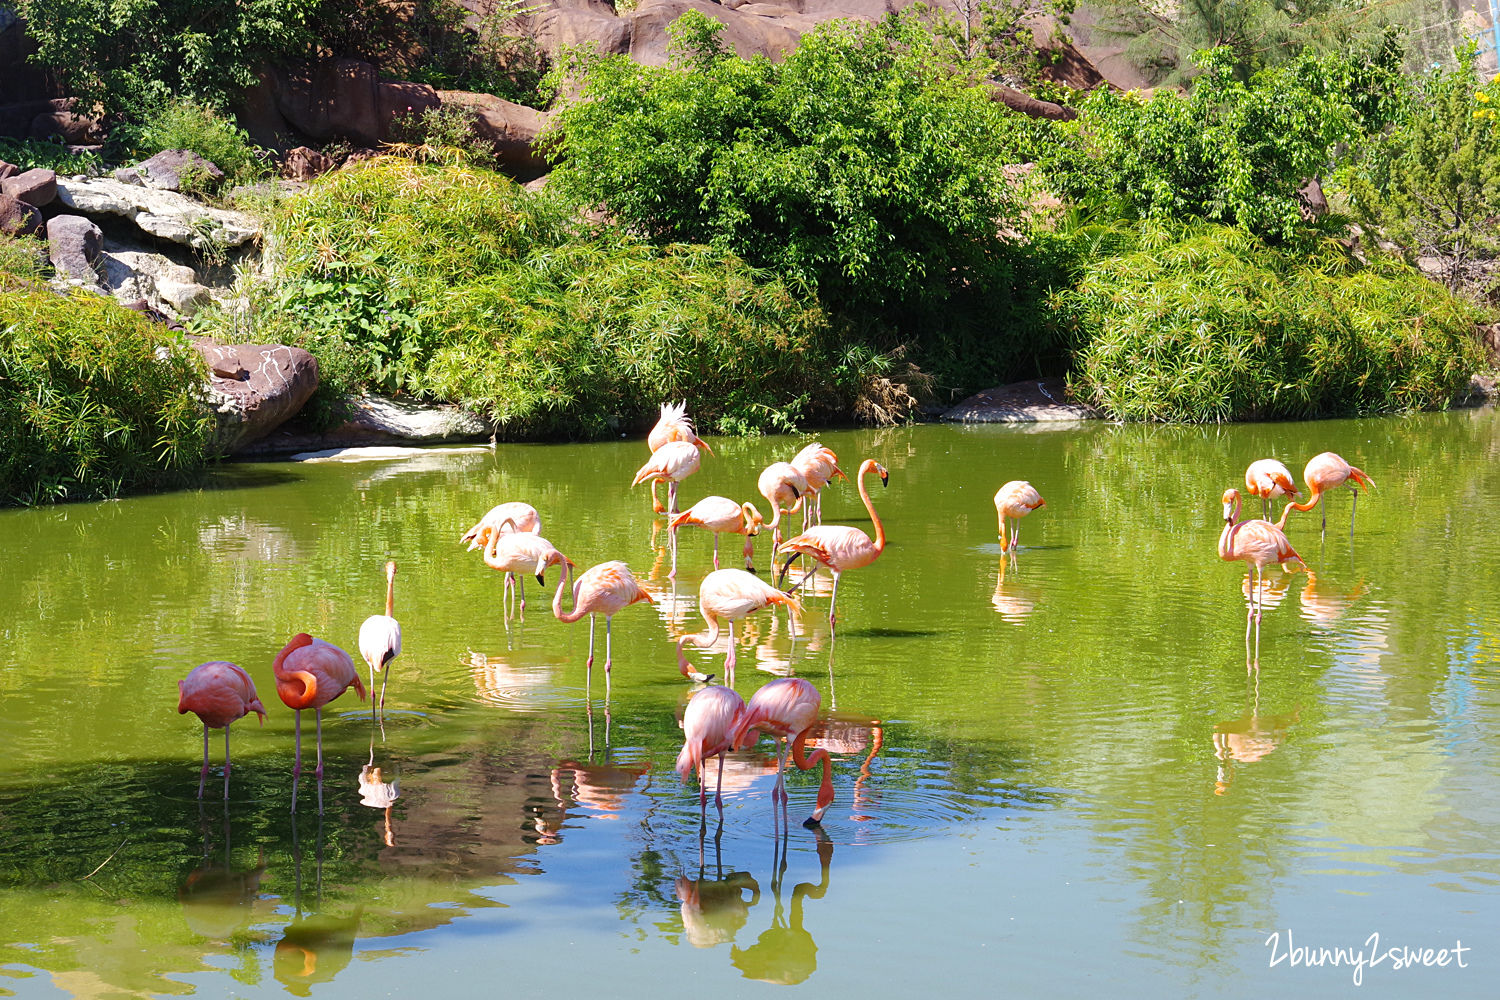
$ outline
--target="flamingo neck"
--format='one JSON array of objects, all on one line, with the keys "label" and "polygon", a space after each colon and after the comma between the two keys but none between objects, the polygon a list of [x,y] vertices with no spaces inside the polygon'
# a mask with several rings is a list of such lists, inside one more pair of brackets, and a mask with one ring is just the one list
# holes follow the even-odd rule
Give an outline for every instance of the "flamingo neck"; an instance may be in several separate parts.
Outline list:
[{"label": "flamingo neck", "polygon": [[569,623],[577,621],[583,615],[577,612],[575,604],[575,612],[570,616],[562,610],[563,595],[571,578],[570,567],[565,561],[562,566],[561,577],[552,602],[552,608],[554,615],[558,620]]},{"label": "flamingo neck", "polygon": [[873,544],[877,553],[882,551],[886,541],[883,525],[878,516],[871,497],[866,485],[866,474],[873,466],[873,460],[868,460],[861,467],[858,477],[859,494],[870,516],[875,528],[875,534]]},{"label": "flamingo neck", "polygon": [[692,643],[697,649],[704,649],[712,647],[718,640],[721,630],[719,621],[717,616],[704,615],[708,622],[708,629],[703,633],[684,634],[678,641],[676,645],[680,671],[685,677],[690,674],[691,669],[684,652],[684,648],[687,643]]},{"label": "flamingo neck", "polygon": [[832,759],[827,750],[821,747],[817,748],[809,755],[805,753],[806,730],[798,734],[792,745],[792,760],[799,770],[809,770],[821,762],[823,769],[821,782],[816,802],[813,818],[820,821],[825,810],[832,803],[834,796],[832,777]]},{"label": "flamingo neck", "polygon": [[388,574],[388,584],[386,597],[385,612],[387,617],[394,618],[393,609],[393,601],[394,573]]}]

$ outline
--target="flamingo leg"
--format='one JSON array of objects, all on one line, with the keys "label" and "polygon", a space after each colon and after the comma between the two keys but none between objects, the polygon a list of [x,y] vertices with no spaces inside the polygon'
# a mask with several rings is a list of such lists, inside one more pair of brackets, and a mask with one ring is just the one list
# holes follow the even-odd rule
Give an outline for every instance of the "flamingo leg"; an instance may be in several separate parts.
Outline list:
[{"label": "flamingo leg", "polygon": [[519,612],[518,617],[524,621],[524,612],[526,605],[524,593],[525,584],[524,577],[518,575],[516,578],[516,585],[518,589],[519,597]]},{"label": "flamingo leg", "polygon": [[835,570],[833,574],[833,587],[831,596],[829,618],[830,629],[834,627],[836,620],[836,600],[840,577],[840,572]]},{"label": "flamingo leg", "polygon": [[611,696],[611,675],[612,653],[612,615],[606,615],[606,658],[605,662],[606,686],[606,706]]},{"label": "flamingo leg", "polygon": [[736,662],[736,655],[734,629],[734,620],[730,619],[728,623],[728,647],[725,664],[725,672],[731,689],[734,685],[734,670]]},{"label": "flamingo leg", "polygon": [[676,481],[669,481],[668,488],[668,514],[674,516],[678,513],[677,506],[677,489],[678,485]]},{"label": "flamingo leg", "polygon": [[1322,532],[1326,535],[1326,510],[1327,512],[1326,502],[1320,494],[1319,500],[1322,514]]},{"label": "flamingo leg", "polygon": [[589,653],[586,662],[586,695],[591,689],[591,673],[594,660],[596,614],[590,614],[590,642]]},{"label": "flamingo leg", "polygon": [[224,799],[227,801],[229,797],[229,779],[231,767],[230,757],[229,734],[229,724],[226,722],[225,731],[225,756],[224,779]]},{"label": "flamingo leg", "polygon": [[719,532],[713,532],[714,541],[713,564],[716,571],[720,568],[719,561]]},{"label": "flamingo leg", "polygon": [[1011,536],[1010,549],[1013,553],[1017,549],[1019,536],[1019,523],[1012,530]]},{"label": "flamingo leg", "polygon": [[200,772],[200,781],[197,798],[201,799],[203,795],[204,786],[209,769],[209,728],[205,723],[204,727],[203,746],[203,762]]},{"label": "flamingo leg", "polygon": [[321,728],[321,708],[316,708],[315,712],[317,743],[317,763],[314,774],[320,783],[324,774],[323,763]]},{"label": "flamingo leg", "polygon": [[512,616],[511,600],[512,582],[512,575],[508,571],[503,578],[503,611],[505,619],[509,621]]},{"label": "flamingo leg", "polygon": [[749,572],[755,572],[752,559],[753,555],[753,542],[751,536],[746,535],[743,548],[746,570]]},{"label": "flamingo leg", "polygon": [[[667,579],[675,580],[677,571],[678,545],[678,540],[677,529],[673,528],[669,528],[669,541],[671,552],[671,568]],[[717,542],[717,534],[715,537]]]},{"label": "flamingo leg", "polygon": [[720,820],[722,824],[723,799],[722,801],[722,778],[725,756],[725,752],[721,750],[718,756],[718,772],[716,784],[716,797],[715,795],[716,806],[720,814]]},{"label": "flamingo leg", "polygon": [[653,510],[656,513],[663,513],[665,509],[661,502],[657,491],[660,480],[651,480],[651,495]]},{"label": "flamingo leg", "polygon": [[295,814],[297,799],[298,780],[301,772],[300,725],[300,709],[294,711],[295,752],[291,804],[291,812]]},{"label": "flamingo leg", "polygon": [[[379,713],[383,716],[384,711],[385,693],[388,682],[390,670],[389,664],[387,664],[382,678],[381,691],[379,701]],[[373,693],[374,686],[372,679],[371,689]]]}]

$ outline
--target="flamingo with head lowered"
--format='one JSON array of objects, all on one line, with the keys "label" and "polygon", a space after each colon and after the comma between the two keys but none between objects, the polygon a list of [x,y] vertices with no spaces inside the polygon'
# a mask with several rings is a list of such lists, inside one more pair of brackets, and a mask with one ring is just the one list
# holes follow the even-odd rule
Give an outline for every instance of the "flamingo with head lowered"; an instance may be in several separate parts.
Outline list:
[{"label": "flamingo with head lowered", "polygon": [[1252,620],[1256,627],[1257,643],[1264,595],[1261,583],[1264,567],[1273,564],[1285,564],[1295,561],[1304,572],[1308,568],[1279,527],[1261,519],[1238,521],[1241,499],[1238,491],[1232,488],[1225,491],[1222,496],[1224,526],[1218,543],[1218,554],[1224,561],[1244,561],[1254,568],[1255,578],[1247,615],[1246,641],[1249,642]]},{"label": "flamingo with head lowered", "polygon": [[823,767],[822,780],[813,813],[802,825],[816,829],[834,797],[831,768],[832,760],[827,750],[819,747],[810,755],[805,754],[806,736],[820,714],[821,696],[813,684],[799,678],[779,678],[766,684],[752,696],[730,734],[732,749],[743,749],[754,744],[762,732],[779,740],[777,784],[773,799],[781,803],[784,826],[789,797],[785,789],[784,774],[788,743],[792,762],[801,770],[809,770],[821,763]]},{"label": "flamingo with head lowered", "polygon": [[[873,459],[867,459],[861,464],[857,477],[859,493],[875,527],[876,536],[872,539],[859,529],[847,526],[818,525],[786,541],[781,546],[782,553],[793,553],[781,567],[779,578],[784,578],[796,555],[805,554],[832,570],[834,583],[830,602],[829,623],[832,628],[836,621],[836,599],[840,577],[844,571],[869,565],[879,557],[887,543],[884,528],[876,512],[865,483],[866,473],[874,472],[879,476],[883,486],[888,485],[888,471]],[[790,589],[794,591],[814,572],[810,571]]]},{"label": "flamingo with head lowered", "polygon": [[253,711],[263,726],[266,713],[251,679],[243,669],[228,661],[213,661],[198,665],[178,684],[180,695],[178,709],[180,715],[192,710],[204,725],[204,755],[197,798],[202,799],[205,781],[209,770],[209,728],[224,728],[225,734],[224,799],[228,799],[230,770],[229,725]]},{"label": "flamingo with head lowered", "polygon": [[[670,441],[654,452],[649,460],[637,471],[631,483],[632,487],[647,481],[654,483],[664,481],[668,483],[668,502],[667,513],[674,516],[678,513],[676,501],[678,483],[699,470],[701,463],[699,448],[707,448],[702,442]],[[653,508],[658,514],[662,512],[659,504],[653,499]]]},{"label": "flamingo with head lowered", "polygon": [[746,706],[742,698],[730,688],[712,684],[694,693],[688,703],[683,720],[684,744],[676,762],[676,769],[684,781],[691,774],[696,774],[700,782],[700,828],[706,825],[706,761],[713,757],[718,757],[718,779],[715,799],[716,805],[722,814],[722,786],[724,755],[732,746],[731,736]]},{"label": "flamingo with head lowered", "polygon": [[1247,492],[1252,496],[1261,497],[1263,504],[1263,518],[1269,519],[1270,501],[1277,497],[1294,497],[1299,495],[1290,472],[1285,465],[1274,459],[1261,459],[1251,463],[1246,469],[1245,478]]},{"label": "flamingo with head lowered", "polygon": [[725,663],[726,678],[732,686],[736,659],[734,623],[757,611],[778,604],[788,606],[794,613],[801,614],[801,603],[795,598],[742,569],[721,569],[710,573],[699,585],[699,609],[710,628],[704,633],[683,635],[677,642],[677,652],[680,672],[686,677],[701,682],[709,680],[711,676],[692,670],[684,654],[684,645],[691,643],[700,649],[711,648],[718,640],[722,621],[727,621],[729,642]]},{"label": "flamingo with head lowered", "polygon": [[751,538],[758,534],[764,522],[762,515],[753,505],[747,502],[742,504],[721,496],[709,496],[699,501],[670,521],[669,527],[675,529],[687,525],[703,527],[714,534],[714,569],[719,570],[719,533],[739,533],[745,536],[743,553],[747,570],[753,570],[752,561],[753,548]]},{"label": "flamingo with head lowered", "polygon": [[575,622],[586,615],[590,615],[590,646],[586,665],[588,682],[591,686],[591,671],[595,656],[595,631],[596,617],[601,614],[606,617],[606,701],[610,695],[610,674],[612,662],[611,637],[612,617],[625,607],[638,602],[655,603],[648,592],[640,585],[624,562],[612,561],[593,566],[582,574],[573,585],[573,612],[563,612],[563,595],[569,580],[571,564],[565,563],[552,606],[556,619],[568,623]]},{"label": "flamingo with head lowered", "polygon": [[[1326,492],[1347,485],[1352,492],[1350,533],[1352,538],[1359,486],[1370,489],[1375,485],[1363,471],[1350,465],[1340,456],[1331,452],[1324,452],[1309,460],[1304,469],[1304,480],[1310,492],[1309,499],[1304,503],[1290,501],[1284,509],[1277,526],[1284,530],[1290,510],[1306,511],[1319,504]],[[1322,530],[1326,532],[1326,501],[1322,508]]]}]

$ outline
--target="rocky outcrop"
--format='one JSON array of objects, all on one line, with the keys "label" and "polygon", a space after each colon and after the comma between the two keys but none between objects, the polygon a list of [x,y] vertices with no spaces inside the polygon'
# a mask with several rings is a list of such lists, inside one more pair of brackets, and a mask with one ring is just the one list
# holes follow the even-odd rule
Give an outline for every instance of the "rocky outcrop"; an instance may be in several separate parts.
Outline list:
[{"label": "rocky outcrop", "polygon": [[299,63],[276,71],[272,77],[275,106],[287,123],[307,136],[321,141],[346,140],[369,147],[392,138],[392,122],[398,115],[417,114],[440,103],[435,90],[428,85],[408,82],[380,82],[374,65],[350,58]]},{"label": "rocky outcrop", "polygon": [[534,109],[485,94],[457,91],[438,91],[442,103],[466,108],[475,114],[474,129],[476,136],[492,145],[499,163],[513,172],[538,174],[548,169],[546,160],[536,151],[536,142],[547,122],[547,115]]},{"label": "rocky outcrop", "polygon": [[337,165],[333,158],[322,152],[306,146],[298,146],[288,151],[281,161],[281,174],[287,178],[296,181],[307,182],[332,170]]},{"label": "rocky outcrop", "polygon": [[58,277],[65,280],[77,282],[82,286],[102,293],[103,289],[95,267],[102,250],[102,232],[93,222],[81,216],[59,215],[47,221],[46,231],[49,247],[49,256]]},{"label": "rocky outcrop", "polygon": [[11,236],[28,236],[41,235],[44,227],[43,217],[39,209],[7,194],[0,193],[0,233]]},{"label": "rocky outcrop", "polygon": [[0,191],[18,200],[37,208],[44,208],[55,200],[57,191],[55,171],[40,168],[21,172],[15,172],[8,176],[0,175]]},{"label": "rocky outcrop", "polygon": [[241,246],[259,236],[259,225],[253,218],[242,213],[210,207],[179,193],[142,187],[111,178],[73,177],[58,182],[59,198],[65,206],[83,214],[115,216],[130,222],[149,235],[199,250],[228,249]]},{"label": "rocky outcrop", "polygon": [[198,154],[187,150],[177,149],[163,151],[131,167],[123,167],[113,172],[115,178],[129,184],[167,191],[181,192],[185,177],[190,187],[215,186],[225,181],[225,174],[216,164]]},{"label": "rocky outcrop", "polygon": [[149,306],[172,319],[185,319],[212,300],[211,291],[199,282],[197,272],[191,267],[177,263],[163,255],[143,250],[111,249],[100,254],[100,268],[106,290],[121,302],[145,301]]},{"label": "rocky outcrop", "polygon": [[719,40],[745,59],[762,54],[778,61],[795,48],[803,33],[817,23],[817,18],[805,18],[799,14],[780,16],[762,16],[724,7],[709,0],[642,0],[630,17],[630,58],[636,62],[650,66],[663,66],[669,63],[667,26],[689,10],[696,10],[725,24]]},{"label": "rocky outcrop", "polygon": [[392,445],[428,445],[485,441],[493,437],[494,425],[475,414],[452,405],[426,405],[374,395],[359,395],[344,400],[347,419],[341,424],[323,433],[301,433],[282,430],[246,448],[242,453],[247,455],[321,451],[334,448],[355,448]]},{"label": "rocky outcrop", "polygon": [[318,387],[318,366],[313,356],[302,349],[279,345],[224,345],[202,338],[193,338],[193,345],[204,358],[210,370],[209,399],[219,421],[213,449],[220,454],[234,453],[250,443],[265,437],[298,412]]},{"label": "rocky outcrop", "polygon": [[1062,377],[1013,383],[980,392],[962,401],[942,414],[941,420],[966,423],[1013,423],[1022,424],[1076,421],[1099,418],[1099,412],[1070,398]]}]

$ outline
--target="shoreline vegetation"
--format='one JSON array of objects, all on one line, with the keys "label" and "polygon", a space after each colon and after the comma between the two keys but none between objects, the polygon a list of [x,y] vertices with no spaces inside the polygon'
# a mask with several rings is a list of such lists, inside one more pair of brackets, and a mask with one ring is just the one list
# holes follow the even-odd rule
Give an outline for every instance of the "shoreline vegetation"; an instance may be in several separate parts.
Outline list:
[{"label": "shoreline vegetation", "polygon": [[[1036,46],[992,18],[986,33],[958,32],[953,13],[921,5],[878,22],[830,21],[810,30],[782,61],[735,56],[718,21],[691,10],[672,25],[669,65],[648,66],[586,48],[565,50],[543,77],[537,49],[494,41],[462,64],[497,88],[505,65],[525,70],[525,95],[550,114],[541,148],[554,167],[543,185],[519,184],[461,106],[413,111],[400,122],[399,140],[291,191],[230,193],[267,175],[267,156],[228,115],[244,74],[221,69],[196,88],[157,63],[71,82],[108,112],[111,163],[187,148],[218,164],[228,178],[187,177],[184,187],[257,216],[266,234],[258,267],[241,263],[234,292],[188,318],[187,331],[227,343],[282,343],[311,352],[321,385],[297,420],[313,431],[337,424],[345,397],[365,390],[466,407],[494,423],[502,439],[593,439],[649,423],[661,400],[688,398],[705,433],[787,433],[801,426],[916,419],[923,408],[1018,379],[1065,375],[1072,395],[1115,419],[1188,422],[1303,418],[1444,408],[1490,364],[1475,328],[1495,319],[1500,206],[1500,82],[1479,78],[1472,45],[1445,68],[1405,71],[1401,35],[1392,29],[1250,56],[1226,46],[1173,69],[1191,89],[1072,91],[1036,76]],[[0,234],[0,504],[98,498],[185,483],[210,459],[212,417],[200,398],[206,370],[183,336],[97,294],[53,291],[42,240]],[[20,167],[97,173],[100,155],[12,140],[0,150]],[[996,79],[1017,82],[1064,115],[1031,118],[994,97]],[[20,3],[48,54],[91,43],[58,36],[42,5]]]}]

